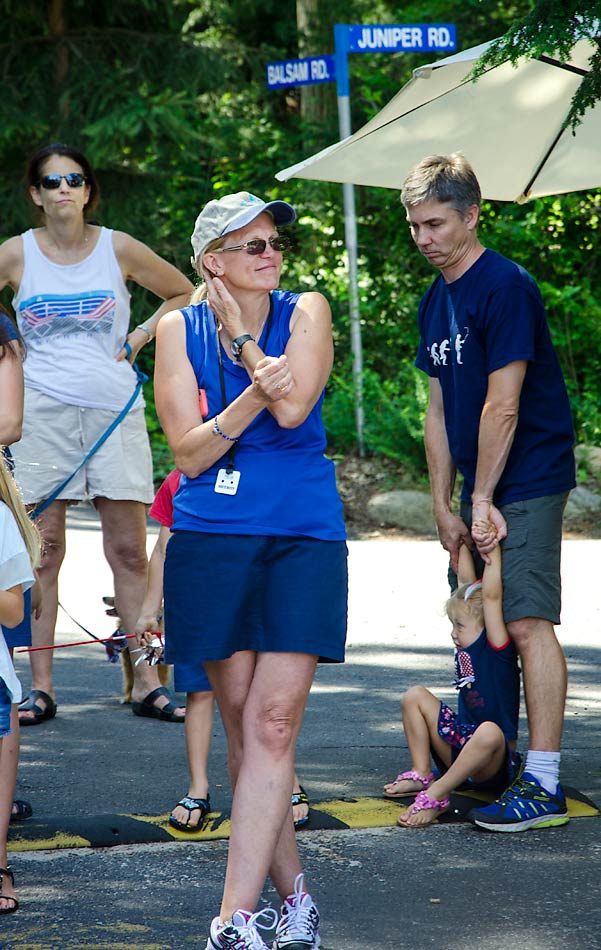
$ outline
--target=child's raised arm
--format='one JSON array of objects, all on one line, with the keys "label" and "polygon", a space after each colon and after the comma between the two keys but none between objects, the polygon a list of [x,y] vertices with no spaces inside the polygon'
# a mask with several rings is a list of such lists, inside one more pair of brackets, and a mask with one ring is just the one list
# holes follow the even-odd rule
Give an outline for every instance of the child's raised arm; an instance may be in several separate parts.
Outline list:
[{"label": "child's raised arm", "polygon": [[487,638],[494,647],[499,648],[505,646],[510,638],[505,623],[503,615],[503,592],[501,572],[501,548],[497,546],[489,552],[490,562],[485,565],[482,583],[482,588],[484,619],[487,634]]},{"label": "child's raised arm", "polygon": [[459,585],[468,584],[472,583],[477,580],[476,572],[472,553],[466,544],[462,544],[459,551],[458,568],[458,579]]}]

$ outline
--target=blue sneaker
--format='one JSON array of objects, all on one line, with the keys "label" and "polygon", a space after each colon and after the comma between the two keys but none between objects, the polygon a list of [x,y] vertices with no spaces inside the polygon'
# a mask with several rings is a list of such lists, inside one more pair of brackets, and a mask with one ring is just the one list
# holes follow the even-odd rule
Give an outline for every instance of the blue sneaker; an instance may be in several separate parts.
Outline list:
[{"label": "blue sneaker", "polygon": [[559,784],[555,795],[549,793],[531,773],[524,772],[496,801],[489,805],[478,809],[472,809],[468,816],[473,823],[486,830],[504,832],[518,832],[537,827],[542,828],[563,825],[569,821],[569,817],[565,797]]}]

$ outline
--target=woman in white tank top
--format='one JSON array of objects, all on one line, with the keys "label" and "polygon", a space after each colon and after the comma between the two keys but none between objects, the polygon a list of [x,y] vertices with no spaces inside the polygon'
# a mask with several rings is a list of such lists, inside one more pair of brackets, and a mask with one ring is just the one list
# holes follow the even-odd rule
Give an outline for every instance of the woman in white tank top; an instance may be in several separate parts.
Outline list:
[{"label": "woman in white tank top", "polygon": [[[28,169],[29,195],[42,216],[43,226],[7,240],[0,248],[0,287],[11,286],[18,323],[27,345],[23,439],[15,448],[16,476],[28,504],[39,505],[72,472],[131,397],[137,381],[129,362],[153,338],[161,314],[187,305],[193,288],[188,279],[144,244],[123,232],[115,232],[87,223],[86,217],[98,204],[99,190],[94,171],[83,153],[61,143],[43,147],[31,158]],[[134,633],[146,587],[147,570],[145,505],[153,499],[152,470],[141,396],[120,425],[78,475],[37,518],[45,543],[39,577],[43,595],[42,613],[33,620],[33,645],[44,646],[53,644],[58,602],[58,575],[64,556],[66,505],[85,498],[92,499],[100,515],[105,553],[113,574],[117,610],[128,633]],[[32,690],[20,709],[21,725],[32,725],[54,717],[56,710],[52,678],[52,649],[31,653]],[[166,690],[161,689],[156,668],[144,663],[135,668],[132,698],[138,714],[182,722],[185,710],[173,707]],[[152,316],[129,333],[129,279],[149,290],[165,301]]]}]

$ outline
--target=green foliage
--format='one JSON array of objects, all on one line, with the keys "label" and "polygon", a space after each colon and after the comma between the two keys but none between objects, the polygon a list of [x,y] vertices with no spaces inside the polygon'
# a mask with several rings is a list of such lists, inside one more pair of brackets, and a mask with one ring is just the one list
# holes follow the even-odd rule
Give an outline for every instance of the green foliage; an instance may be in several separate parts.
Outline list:
[{"label": "green foliage", "polygon": [[[273,173],[336,141],[338,130],[335,86],[267,91],[264,70],[269,61],[297,57],[301,43],[314,53],[333,52],[333,23],[455,22],[461,48],[499,36],[533,10],[530,2],[419,0],[400,7],[383,0],[296,0],[307,12],[305,36],[298,36],[294,4],[265,0],[259,6],[250,0],[97,0],[92,5],[85,0],[0,0],[4,12],[0,78],[3,118],[0,134],[2,239],[26,229],[33,221],[21,178],[28,153],[49,140],[63,140],[85,149],[98,172],[103,196],[97,219],[113,228],[126,230],[191,275],[189,238],[197,212],[208,199],[245,188],[266,197],[290,199],[299,209],[299,225],[292,230],[296,249],[287,259],[282,286],[320,290],[332,305],[336,358],[324,408],[330,447],[339,454],[355,448],[355,400],[350,353],[347,268],[341,189],[339,185],[298,180],[278,184]],[[422,432],[427,395],[425,378],[412,367],[417,343],[416,313],[419,299],[435,274],[413,247],[396,191],[361,188],[356,190],[359,239],[360,307],[365,366],[364,393],[366,450],[397,460],[421,477],[425,471]],[[484,205],[481,234],[485,242],[519,261],[540,281],[574,409],[579,441],[601,442],[600,306],[598,302],[600,197],[598,192],[540,200],[526,206]],[[425,57],[417,54],[375,54],[350,57],[353,128],[358,128],[391,98]],[[171,468],[170,454],[156,418],[151,386],[146,386],[147,416],[158,478]],[[133,323],[139,322],[158,305],[152,295],[133,287]],[[152,375],[154,350],[148,346],[139,358],[143,368]],[[535,6],[545,14],[554,2]]]},{"label": "green foliage", "polygon": [[484,243],[492,243],[497,250],[517,260],[537,278],[545,302],[552,335],[563,369],[574,415],[578,440],[598,444],[601,440],[600,382],[601,378],[601,356],[597,342],[601,328],[601,304],[598,293],[601,253],[599,238],[601,226],[601,192],[578,193],[536,200],[524,206],[486,203],[483,210],[481,233]]},{"label": "green foliage", "polygon": [[589,37],[591,41],[590,69],[576,90],[564,125],[574,130],[580,123],[585,112],[601,99],[601,37],[598,32],[601,19],[601,0],[538,0],[527,14],[513,23],[504,35],[497,40],[481,59],[472,73],[476,78],[489,69],[506,61],[516,64],[522,58],[556,54],[562,62],[568,60],[572,49],[577,41],[583,37]]},{"label": "green foliage", "polygon": [[[427,382],[406,363],[397,372],[393,378],[385,378],[369,367],[365,369],[363,377],[365,449],[369,454],[380,455],[401,462],[409,469],[417,472],[425,470],[425,457],[423,443],[423,420],[427,399]],[[352,447],[356,437],[354,424],[355,400],[350,361],[341,367],[342,372],[336,372],[332,374],[324,406],[324,419],[331,449],[334,453],[347,453]]]}]

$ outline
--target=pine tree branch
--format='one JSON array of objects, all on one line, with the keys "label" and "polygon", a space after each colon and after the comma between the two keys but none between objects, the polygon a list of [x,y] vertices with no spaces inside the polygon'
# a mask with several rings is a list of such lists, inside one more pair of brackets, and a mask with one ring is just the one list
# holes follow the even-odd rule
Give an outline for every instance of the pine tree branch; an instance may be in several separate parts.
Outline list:
[{"label": "pine tree branch", "polygon": [[495,40],[479,60],[472,71],[471,78],[476,80],[491,69],[508,61],[515,65],[522,59],[553,55],[562,62],[568,61],[574,45],[582,38],[590,39],[592,46],[588,74],[580,84],[572,100],[569,112],[563,126],[571,128],[574,134],[585,112],[601,99],[601,0],[539,0],[529,14],[516,22],[503,36]]}]

